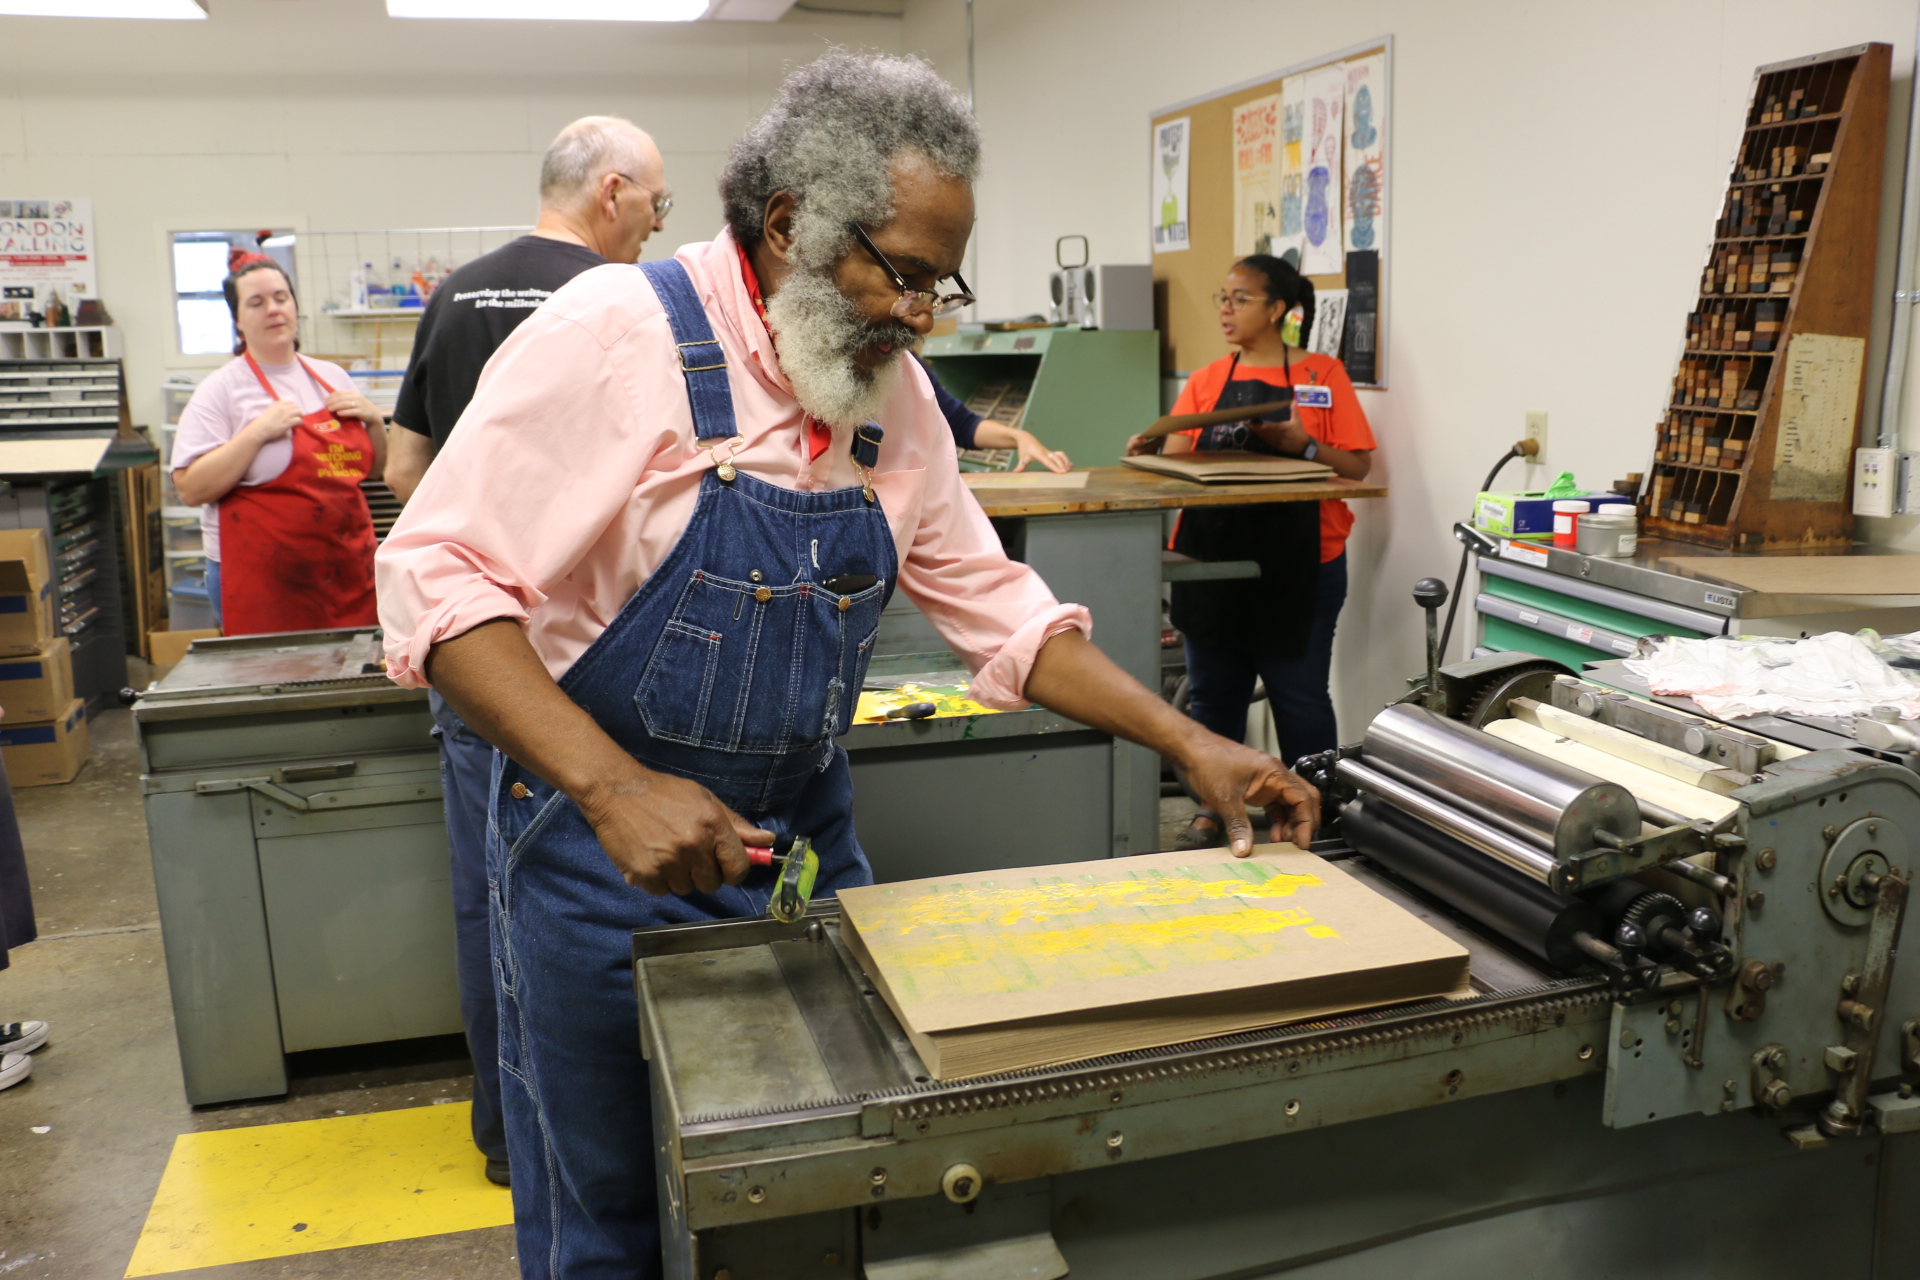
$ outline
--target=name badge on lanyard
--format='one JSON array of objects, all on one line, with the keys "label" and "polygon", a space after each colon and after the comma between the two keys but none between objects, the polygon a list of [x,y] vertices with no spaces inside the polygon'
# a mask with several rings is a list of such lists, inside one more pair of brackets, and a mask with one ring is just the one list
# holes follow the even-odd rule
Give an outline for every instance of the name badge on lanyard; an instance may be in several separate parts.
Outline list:
[{"label": "name badge on lanyard", "polygon": [[1304,384],[1295,386],[1293,390],[1293,402],[1302,407],[1321,409],[1332,409],[1332,396],[1330,386]]}]

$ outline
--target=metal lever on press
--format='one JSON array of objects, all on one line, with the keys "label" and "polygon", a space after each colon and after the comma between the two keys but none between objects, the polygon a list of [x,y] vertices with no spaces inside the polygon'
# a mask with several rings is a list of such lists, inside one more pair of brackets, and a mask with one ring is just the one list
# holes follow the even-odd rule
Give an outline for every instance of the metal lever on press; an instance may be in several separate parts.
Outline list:
[{"label": "metal lever on press", "polygon": [[1417,581],[1413,589],[1414,602],[1425,612],[1426,651],[1426,670],[1423,703],[1428,709],[1438,712],[1444,711],[1438,679],[1440,644],[1438,621],[1438,610],[1446,604],[1450,593],[1446,585],[1441,579],[1426,577]]}]

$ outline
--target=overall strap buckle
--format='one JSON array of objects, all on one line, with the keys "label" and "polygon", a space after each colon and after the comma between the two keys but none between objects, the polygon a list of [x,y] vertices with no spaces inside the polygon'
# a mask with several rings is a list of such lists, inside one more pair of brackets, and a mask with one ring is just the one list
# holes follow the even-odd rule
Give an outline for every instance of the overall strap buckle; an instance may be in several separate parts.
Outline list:
[{"label": "overall strap buckle", "polygon": [[[717,339],[710,339],[677,343],[683,373],[693,373],[723,370],[727,367],[723,349]],[[689,363],[695,359],[710,359],[713,363],[699,364]],[[691,349],[711,347],[711,351],[702,350],[696,356]]]},{"label": "overall strap buckle", "polygon": [[685,266],[676,260],[668,259],[638,264],[662,304],[675,340],[698,440],[724,439],[738,435],[724,354]]}]

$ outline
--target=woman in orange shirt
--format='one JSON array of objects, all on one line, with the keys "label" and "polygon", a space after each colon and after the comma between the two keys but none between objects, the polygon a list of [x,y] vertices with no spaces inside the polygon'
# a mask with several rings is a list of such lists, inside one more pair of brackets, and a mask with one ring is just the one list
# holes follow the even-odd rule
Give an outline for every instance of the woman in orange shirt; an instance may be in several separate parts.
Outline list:
[{"label": "woman in orange shirt", "polygon": [[[1233,741],[1242,741],[1256,675],[1264,681],[1284,760],[1336,747],[1338,734],[1329,688],[1333,633],[1347,590],[1345,543],[1354,518],[1343,501],[1186,510],[1176,530],[1172,549],[1202,560],[1255,559],[1262,569],[1258,579],[1173,584],[1172,621],[1184,633],[1193,719]],[[1175,415],[1286,400],[1289,409],[1250,420],[1165,437],[1166,453],[1230,449],[1302,457],[1326,463],[1340,476],[1358,480],[1368,475],[1375,440],[1343,365],[1334,357],[1310,353],[1296,344],[1312,329],[1314,288],[1291,264],[1265,254],[1236,262],[1215,300],[1224,337],[1237,350],[1192,375],[1173,408]],[[1210,847],[1224,838],[1220,816],[1202,809],[1176,842],[1180,848]],[[1162,441],[1134,441],[1129,452],[1153,451]]]}]

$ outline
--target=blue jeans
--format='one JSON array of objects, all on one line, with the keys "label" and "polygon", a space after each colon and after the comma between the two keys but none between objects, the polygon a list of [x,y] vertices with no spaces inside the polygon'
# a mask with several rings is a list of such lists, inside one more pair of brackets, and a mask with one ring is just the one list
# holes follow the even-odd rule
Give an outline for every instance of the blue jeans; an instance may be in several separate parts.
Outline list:
[{"label": "blue jeans", "polygon": [[219,561],[210,559],[206,563],[205,581],[210,605],[216,629],[223,626],[223,620],[221,590],[221,573]]},{"label": "blue jeans", "polygon": [[1338,746],[1338,731],[1329,689],[1331,660],[1336,623],[1348,590],[1345,554],[1320,566],[1315,616],[1306,654],[1296,659],[1263,661],[1230,649],[1186,639],[1185,648],[1191,692],[1190,716],[1208,729],[1232,741],[1243,742],[1255,678],[1263,679],[1275,722],[1281,758],[1290,767],[1299,757]]},{"label": "blue jeans", "polygon": [[433,734],[439,744],[443,803],[450,850],[452,888],[456,926],[456,966],[462,1018],[474,1072],[471,1130],[475,1146],[489,1159],[506,1160],[508,1151],[501,1109],[499,1029],[490,938],[487,857],[488,813],[494,750],[458,717],[436,691],[429,694],[435,723]]},{"label": "blue jeans", "polygon": [[[661,1242],[648,1067],[641,1053],[631,948],[632,931],[664,924],[764,915],[770,895],[772,873],[756,871],[746,884],[709,895],[655,897],[624,883],[576,805],[499,755],[496,820],[489,844],[489,875],[495,887],[494,940],[502,1021],[501,1080],[512,1163],[515,1222],[522,1276],[538,1280],[630,1280],[661,1275]],[[798,801],[778,815],[752,818],[778,831],[810,834],[822,862],[816,900],[873,879],[853,832],[851,768],[839,746]],[[515,781],[530,788],[526,799],[510,798]]]}]

